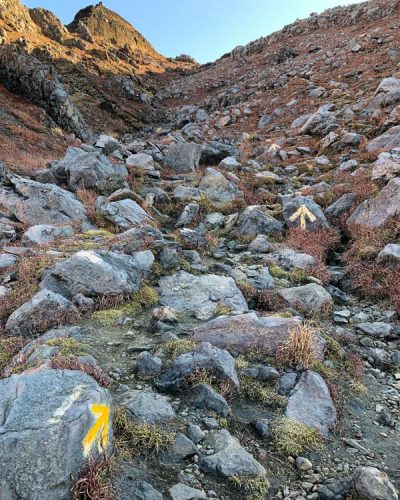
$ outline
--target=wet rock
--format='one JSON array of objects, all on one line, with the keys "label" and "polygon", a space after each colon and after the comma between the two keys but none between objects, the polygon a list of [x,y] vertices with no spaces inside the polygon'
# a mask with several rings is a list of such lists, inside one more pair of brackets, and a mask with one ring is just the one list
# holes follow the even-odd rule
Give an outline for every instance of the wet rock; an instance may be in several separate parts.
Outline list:
[{"label": "wet rock", "polygon": [[[107,390],[101,387],[90,377],[82,372],[63,370],[48,370],[30,374],[14,375],[7,379],[0,380],[0,464],[2,472],[0,479],[0,498],[28,498],[34,500],[48,499],[63,500],[71,495],[71,473],[76,477],[80,466],[90,453],[95,458],[101,456],[102,448],[100,442],[102,432],[98,433],[91,445],[82,443],[86,435],[99,418],[96,406],[101,404],[109,413],[111,405],[111,399]],[[113,446],[111,420],[109,417],[104,431],[107,441],[103,440],[103,445],[108,451]]]},{"label": "wet rock", "polygon": [[183,173],[198,170],[203,148],[202,146],[194,143],[177,143],[172,145],[171,145],[166,154],[164,159],[164,163],[167,168],[171,168],[175,173]]},{"label": "wet rock", "polygon": [[100,251],[80,251],[68,259],[58,263],[43,274],[41,288],[53,291],[66,297],[71,298],[79,293],[89,297],[123,294],[130,295],[138,291],[141,281],[140,275],[136,267],[135,260],[129,256],[112,252]]},{"label": "wet rock", "polygon": [[123,229],[128,229],[133,226],[141,224],[153,220],[153,218],[136,202],[130,199],[123,199],[123,200],[107,203],[100,208],[100,211],[107,220],[114,224],[114,225]]},{"label": "wet rock", "polygon": [[275,355],[278,348],[280,346],[288,340],[291,331],[298,329],[302,321],[298,318],[282,318],[274,316],[268,317],[260,317],[254,312],[248,314],[226,317],[220,317],[196,328],[193,335],[194,340],[209,342],[221,348],[232,349],[239,352],[243,352],[252,348],[256,349],[261,348],[269,355]]},{"label": "wet rock", "polygon": [[247,304],[242,294],[232,278],[214,275],[197,276],[181,271],[173,276],[167,276],[160,279],[160,300],[161,304],[189,314],[199,319],[208,320],[214,315],[219,304],[224,304],[237,313],[242,313],[248,310]]},{"label": "wet rock", "polygon": [[14,311],[8,319],[5,328],[6,332],[12,335],[18,335],[26,337],[37,333],[41,333],[62,322],[66,323],[74,319],[77,320],[79,316],[79,312],[72,303],[61,295],[48,290],[43,290],[32,297],[32,299]]},{"label": "wet rock", "polygon": [[221,430],[210,433],[203,442],[203,447],[208,447],[214,450],[213,454],[199,456],[199,467],[205,472],[212,472],[222,477],[227,478],[234,476],[247,477],[265,476],[266,472],[263,466],[249,453],[242,447],[238,439],[234,437],[226,430]]},{"label": "wet rock", "polygon": [[183,354],[177,358],[169,368],[163,372],[156,385],[159,390],[172,390],[179,389],[185,382],[191,374],[198,370],[204,370],[213,374],[217,380],[230,380],[236,388],[239,388],[239,382],[235,366],[234,358],[226,351],[213,346],[211,344],[204,342],[197,347],[194,351]]},{"label": "wet rock", "polygon": [[124,396],[123,405],[130,413],[134,419],[140,422],[147,422],[152,424],[173,419],[175,417],[175,413],[170,403],[166,397],[149,390],[137,390],[128,392]]},{"label": "wet rock", "polygon": [[302,375],[294,390],[293,394],[290,396],[286,410],[286,416],[307,426],[312,427],[319,431],[323,436],[327,436],[330,430],[332,430],[336,422],[336,410],[332,401],[327,385],[319,374],[311,371],[305,371]]},{"label": "wet rock", "polygon": [[234,200],[243,199],[243,194],[233,182],[227,180],[223,174],[216,170],[211,168],[207,168],[203,177],[199,185],[199,189],[204,192],[208,199],[216,206],[223,206],[234,201]]},{"label": "wet rock", "polygon": [[268,214],[263,206],[248,206],[238,219],[238,231],[240,235],[247,236],[256,236],[260,234],[270,235],[271,234],[283,232],[283,224],[273,217]]},{"label": "wet rock", "polygon": [[379,192],[377,196],[366,200],[357,207],[347,221],[349,225],[362,225],[374,227],[381,227],[388,219],[400,214],[400,178],[394,178]]},{"label": "wet rock", "polygon": [[307,313],[310,313],[327,310],[332,306],[332,296],[320,285],[313,283],[307,285],[279,290],[279,295],[287,302],[290,307],[297,308]]},{"label": "wet rock", "polygon": [[386,473],[380,471],[376,468],[372,467],[358,467],[355,471],[352,477],[353,479],[353,485],[355,493],[363,500],[397,500],[398,496],[394,487],[390,481]]},{"label": "wet rock", "polygon": [[229,406],[225,399],[213,389],[210,385],[206,384],[198,384],[190,389],[189,393],[189,397],[191,405],[197,408],[205,409],[214,411],[225,418],[228,415],[229,411]]},{"label": "wet rock", "polygon": [[62,226],[40,225],[36,225],[31,227],[23,234],[21,239],[24,244],[29,245],[40,245],[53,242],[58,239],[62,239],[72,237],[75,233],[75,232],[72,226]]}]

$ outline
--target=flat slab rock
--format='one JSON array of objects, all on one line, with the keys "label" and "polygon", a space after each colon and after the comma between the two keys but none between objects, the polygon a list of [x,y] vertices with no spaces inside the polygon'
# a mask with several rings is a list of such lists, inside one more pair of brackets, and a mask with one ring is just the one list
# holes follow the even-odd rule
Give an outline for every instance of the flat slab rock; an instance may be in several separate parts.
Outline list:
[{"label": "flat slab rock", "polygon": [[[15,375],[0,381],[0,498],[4,499],[63,500],[70,497],[71,474],[76,475],[80,466],[86,458],[82,441],[95,423],[98,417],[92,412],[92,405],[102,405],[111,409],[111,398],[107,390],[101,387],[90,377],[82,372],[63,370],[49,370],[28,374]],[[99,456],[98,441],[96,438],[88,451],[95,458]],[[108,446],[112,446],[111,417],[107,424]]]},{"label": "flat slab rock", "polygon": [[155,423],[173,419],[176,415],[170,403],[166,397],[149,390],[135,390],[127,393],[124,398],[123,406],[127,408],[134,419],[141,422]]},{"label": "flat slab rock", "polygon": [[310,371],[305,371],[302,375],[293,392],[288,401],[286,412],[286,416],[309,427],[313,427],[324,436],[328,435],[335,425],[337,416],[335,407],[331,398],[329,390],[322,377],[317,373]]},{"label": "flat slab rock", "polygon": [[243,352],[252,348],[262,347],[270,355],[274,355],[279,347],[288,340],[291,331],[299,330],[302,320],[298,317],[288,318],[272,317],[261,317],[253,312],[251,313],[234,316],[222,316],[206,323],[198,327],[194,330],[194,339],[198,341],[207,342],[224,349],[233,349],[238,352]]},{"label": "flat slab rock", "polygon": [[242,447],[238,439],[231,435],[227,430],[224,429],[209,433],[202,443],[204,447],[209,447],[213,449],[215,453],[208,455],[199,455],[199,459],[198,463],[201,470],[205,472],[212,472],[222,477],[227,478],[234,476],[246,477],[265,476],[266,472],[263,466],[249,453]]},{"label": "flat slab rock", "polygon": [[182,271],[172,276],[168,276],[161,278],[159,282],[160,288],[160,303],[165,306],[171,307],[202,320],[207,320],[213,317],[219,304],[223,304],[229,307],[233,311],[237,313],[247,312],[248,308],[246,301],[242,293],[238,288],[232,278],[214,275],[195,276],[184,271]]}]

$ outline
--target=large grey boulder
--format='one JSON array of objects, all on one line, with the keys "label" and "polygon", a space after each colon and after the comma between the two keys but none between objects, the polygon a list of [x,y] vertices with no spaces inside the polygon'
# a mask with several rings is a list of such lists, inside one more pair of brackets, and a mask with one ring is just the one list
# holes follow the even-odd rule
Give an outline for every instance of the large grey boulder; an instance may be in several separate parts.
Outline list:
[{"label": "large grey boulder", "polygon": [[348,220],[348,224],[353,225],[362,225],[374,227],[381,227],[388,219],[400,215],[400,177],[397,177],[389,181],[389,182],[378,194],[377,196],[371,199],[367,199],[356,208]]},{"label": "large grey boulder", "polygon": [[231,435],[227,430],[223,429],[209,433],[202,443],[205,448],[209,447],[215,452],[208,455],[199,455],[198,465],[202,471],[215,473],[224,478],[228,478],[233,476],[246,477],[264,477],[266,472],[263,466],[249,453],[242,447],[238,439]]},{"label": "large grey boulder", "polygon": [[289,398],[286,410],[286,416],[291,419],[313,428],[320,432],[323,436],[327,436],[329,431],[333,429],[336,422],[337,413],[328,388],[322,377],[319,374],[312,371],[307,371],[303,373],[292,394]]},{"label": "large grey boulder", "polygon": [[193,351],[180,355],[167,370],[163,372],[156,385],[158,389],[166,391],[179,389],[187,380],[190,375],[198,370],[204,370],[214,375],[217,380],[229,380],[237,388],[239,388],[239,381],[236,370],[234,358],[226,351],[213,346],[206,342],[201,344]]},{"label": "large grey boulder", "polygon": [[[101,455],[103,450],[110,451],[113,443],[111,421],[111,398],[107,390],[101,387],[89,376],[79,371],[49,370],[28,374],[16,375],[0,381],[0,498],[6,500],[28,499],[33,500],[49,499],[54,500],[63,500],[70,498],[71,482],[71,473],[76,477],[80,466],[90,455],[95,459]],[[84,439],[103,414],[104,424],[100,427],[91,444]]]},{"label": "large grey boulder", "polygon": [[283,212],[283,217],[288,227],[302,227],[302,219],[305,225],[304,229],[312,231],[322,228],[330,227],[320,206],[314,201],[312,196],[300,196],[293,198],[289,196],[282,196]]},{"label": "large grey boulder", "polygon": [[100,251],[80,251],[68,259],[58,263],[44,273],[41,288],[58,293],[69,299],[79,294],[89,297],[120,295],[130,295],[139,290],[141,278],[133,258],[127,255],[112,252]]},{"label": "large grey boulder", "polygon": [[379,151],[383,149],[389,150],[400,147],[400,126],[398,125],[393,127],[392,127],[383,134],[377,137],[369,142],[366,147],[367,151],[372,152]]},{"label": "large grey boulder", "polygon": [[170,146],[164,158],[164,164],[167,168],[171,168],[175,173],[184,173],[194,171],[198,169],[203,148],[201,145],[194,143],[184,143],[177,143]]},{"label": "large grey boulder", "polygon": [[260,234],[268,235],[278,233],[282,233],[284,228],[282,223],[267,213],[265,207],[261,206],[248,206],[238,219],[238,230],[240,235],[247,236],[256,236]]},{"label": "large grey boulder", "polygon": [[400,92],[400,80],[394,77],[387,77],[382,80],[379,85],[375,93],[376,94],[381,93],[396,92]]},{"label": "large grey boulder", "polygon": [[329,206],[325,209],[325,214],[333,218],[337,218],[341,216],[345,213],[349,211],[356,202],[358,196],[354,193],[345,193]]},{"label": "large grey boulder", "polygon": [[6,332],[12,335],[20,335],[26,337],[41,333],[60,323],[66,323],[79,317],[78,311],[71,302],[61,295],[49,290],[43,290],[32,297],[32,299],[14,311],[8,319],[5,328]]},{"label": "large grey boulder", "polygon": [[45,244],[50,243],[58,239],[63,239],[71,237],[75,234],[73,227],[68,225],[64,226],[57,226],[47,225],[41,224],[43,225],[38,225],[32,226],[23,234],[21,239],[24,244],[29,245],[41,245]]},{"label": "large grey boulder", "polygon": [[332,297],[322,286],[314,283],[313,283],[302,286],[279,290],[279,295],[287,302],[290,307],[297,308],[307,313],[312,313],[326,310],[330,308],[333,302]]},{"label": "large grey boulder", "polygon": [[224,417],[228,416],[229,412],[229,407],[227,402],[222,395],[215,391],[210,385],[206,384],[197,384],[189,390],[189,400],[192,407],[210,410],[215,412]]},{"label": "large grey boulder", "polygon": [[4,206],[17,220],[30,226],[40,224],[59,224],[80,221],[84,223],[88,223],[86,210],[82,203],[76,199],[75,195],[72,193],[52,184],[45,184],[13,175],[7,175],[7,182],[0,185],[0,204]]},{"label": "large grey boulder", "polygon": [[324,136],[338,127],[336,116],[332,113],[323,109],[319,109],[316,113],[312,114],[300,128],[298,132],[301,134],[308,134],[314,136]]},{"label": "large grey boulder", "polygon": [[228,181],[224,175],[218,171],[212,168],[207,168],[203,177],[199,185],[199,189],[204,192],[208,199],[216,206],[222,206],[235,200],[239,199],[243,199],[243,194],[237,186],[237,185],[230,181]]},{"label": "large grey boulder", "polygon": [[143,223],[149,222],[154,219],[137,203],[133,200],[129,199],[122,199],[124,200],[115,201],[107,203],[100,207],[100,211],[107,220],[116,226],[125,230]]},{"label": "large grey boulder", "polygon": [[126,166],[129,168],[137,168],[142,169],[146,171],[150,171],[155,170],[155,164],[152,156],[145,153],[140,153],[136,154],[131,154],[126,160]]},{"label": "large grey boulder", "polygon": [[299,317],[287,318],[283,318],[276,316],[264,317],[260,317],[254,312],[246,314],[233,316],[222,316],[197,327],[194,331],[194,339],[203,342],[208,342],[221,348],[232,349],[238,352],[243,352],[253,349],[262,348],[267,354],[272,356],[276,354],[277,349],[288,340],[292,331],[299,331],[301,325],[301,321]]},{"label": "large grey boulder", "polygon": [[388,478],[387,474],[374,467],[361,466],[354,471],[352,478],[353,482],[353,489],[359,499],[366,500],[398,500],[398,495],[393,485]]},{"label": "large grey boulder", "polygon": [[160,288],[160,303],[165,306],[168,306],[203,320],[207,320],[211,318],[215,315],[218,305],[223,304],[229,307],[233,311],[239,313],[247,312],[248,308],[246,301],[243,295],[236,285],[233,278],[214,275],[195,276],[184,271],[181,271],[174,275],[161,278],[159,282]]},{"label": "large grey boulder", "polygon": [[41,181],[41,176],[45,176],[52,175],[56,184],[67,184],[70,189],[74,191],[81,189],[93,189],[97,187],[99,183],[105,180],[110,176],[118,172],[116,168],[110,160],[99,151],[89,151],[76,147],[69,147],[63,159],[52,163],[50,169],[40,172],[37,179]]},{"label": "large grey boulder", "polygon": [[170,403],[166,397],[149,390],[133,390],[124,395],[123,405],[127,408],[134,419],[140,422],[156,423],[170,420],[176,416],[174,411]]},{"label": "large grey boulder", "polygon": [[382,179],[387,181],[399,175],[400,173],[400,149],[396,149],[389,152],[384,152],[380,154],[374,165],[372,172],[371,179],[376,180]]}]

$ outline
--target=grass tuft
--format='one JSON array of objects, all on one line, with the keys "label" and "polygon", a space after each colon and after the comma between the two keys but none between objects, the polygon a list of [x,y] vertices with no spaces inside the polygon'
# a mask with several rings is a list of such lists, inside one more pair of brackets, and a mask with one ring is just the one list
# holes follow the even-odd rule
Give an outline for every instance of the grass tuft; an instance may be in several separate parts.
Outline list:
[{"label": "grass tuft", "polygon": [[316,430],[289,418],[283,417],[278,421],[273,430],[276,449],[286,455],[297,456],[304,451],[311,451],[322,452],[324,448],[322,437]]}]

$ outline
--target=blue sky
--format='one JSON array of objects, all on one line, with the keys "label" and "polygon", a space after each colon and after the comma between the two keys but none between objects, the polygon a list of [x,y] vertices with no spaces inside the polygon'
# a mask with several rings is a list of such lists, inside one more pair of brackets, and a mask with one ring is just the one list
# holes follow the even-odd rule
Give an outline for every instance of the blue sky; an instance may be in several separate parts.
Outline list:
[{"label": "blue sky", "polygon": [[[319,12],[338,5],[345,5],[358,2],[353,0],[103,0],[104,5],[117,12],[142,33],[157,50],[167,56],[174,57],[182,53],[190,54],[201,63],[213,61],[236,46],[241,45],[277,30],[299,18],[307,17],[311,12]],[[65,25],[69,23],[78,10],[90,4],[90,0],[21,0],[29,7],[44,7],[55,13]]]}]

